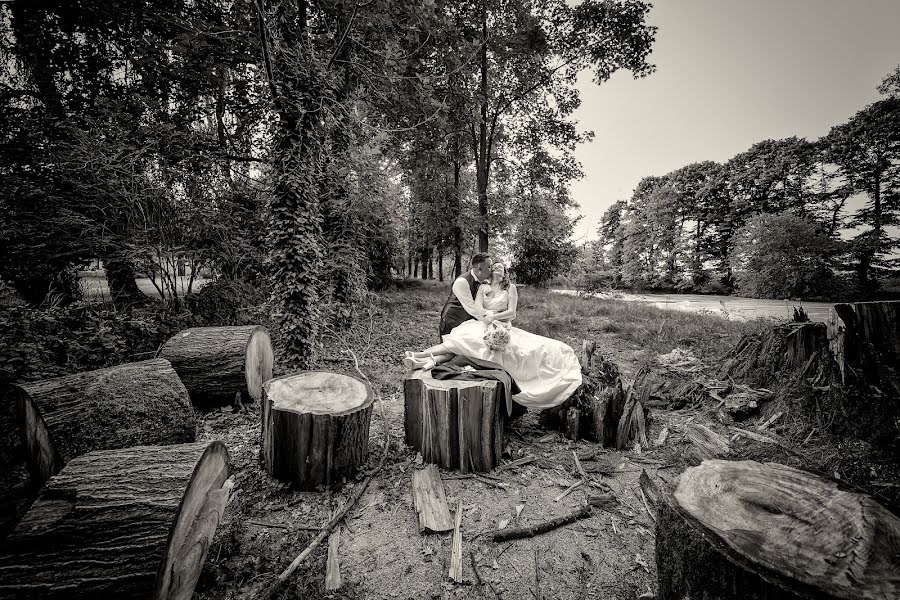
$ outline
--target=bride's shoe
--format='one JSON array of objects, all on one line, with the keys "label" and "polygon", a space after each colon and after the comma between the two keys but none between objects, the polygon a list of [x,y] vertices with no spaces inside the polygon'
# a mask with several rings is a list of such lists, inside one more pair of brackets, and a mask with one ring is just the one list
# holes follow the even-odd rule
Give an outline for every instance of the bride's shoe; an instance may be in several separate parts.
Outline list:
[{"label": "bride's shoe", "polygon": [[436,361],[432,353],[429,352],[429,359],[423,363],[422,370],[429,371],[436,366]]}]

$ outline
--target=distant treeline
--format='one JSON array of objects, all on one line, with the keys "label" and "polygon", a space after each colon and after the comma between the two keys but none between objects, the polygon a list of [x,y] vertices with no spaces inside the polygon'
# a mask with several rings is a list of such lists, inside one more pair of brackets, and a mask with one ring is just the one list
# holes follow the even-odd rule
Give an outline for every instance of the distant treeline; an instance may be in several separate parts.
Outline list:
[{"label": "distant treeline", "polygon": [[[898,264],[894,251],[900,246],[896,227],[900,221],[900,66],[878,87],[884,98],[862,109],[846,122],[833,127],[827,135],[815,141],[795,137],[760,142],[723,164],[709,161],[691,164],[660,177],[645,177],[628,200],[615,202],[602,217],[598,239],[579,260],[581,283],[594,288],[610,287],[654,290],[728,293],[771,298],[868,298],[891,287]],[[848,201],[859,194],[864,204],[859,210],[851,210]]]}]

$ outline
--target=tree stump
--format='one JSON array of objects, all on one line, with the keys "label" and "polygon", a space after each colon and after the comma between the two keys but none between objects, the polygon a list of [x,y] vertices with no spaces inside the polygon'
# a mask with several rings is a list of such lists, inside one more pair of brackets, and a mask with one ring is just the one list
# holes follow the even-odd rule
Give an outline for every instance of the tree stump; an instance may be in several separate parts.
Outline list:
[{"label": "tree stump", "polygon": [[170,338],[162,348],[159,355],[170,361],[187,389],[193,402],[199,405],[214,404],[231,401],[239,391],[245,399],[258,401],[261,397],[263,384],[272,377],[273,353],[270,336],[266,328],[256,325],[243,326],[204,327],[187,329]]},{"label": "tree stump", "polygon": [[125,598],[190,599],[202,568],[207,550],[228,499],[229,454],[223,442],[208,443],[150,446],[93,452],[71,460],[43,489],[32,507],[4,544],[0,556],[0,597],[55,599],[118,599]]},{"label": "tree stump", "polygon": [[269,380],[264,387],[262,407],[262,461],[268,473],[280,481],[293,483],[300,489],[308,490],[352,477],[367,459],[369,430],[374,397],[369,385],[350,376],[325,372],[303,372],[295,375]]},{"label": "tree stump", "polygon": [[867,599],[900,597],[900,520],[867,496],[841,490],[836,483],[786,466],[745,461],[709,460],[682,473],[675,494],[665,494],[658,511],[656,545],[660,600],[735,598],[739,599]]},{"label": "tree stump", "polygon": [[416,371],[404,380],[405,416],[405,442],[423,454],[424,462],[437,464],[443,468],[458,469],[463,473],[491,471],[496,467],[502,450],[505,398],[500,396],[500,383],[489,380],[435,380],[425,371]]},{"label": "tree stump", "polygon": [[28,466],[33,481],[39,486],[56,473],[72,458],[96,450],[121,448],[138,445],[157,445],[190,442],[195,439],[196,418],[184,386],[168,361],[161,359],[153,359],[15,386],[17,412]]}]

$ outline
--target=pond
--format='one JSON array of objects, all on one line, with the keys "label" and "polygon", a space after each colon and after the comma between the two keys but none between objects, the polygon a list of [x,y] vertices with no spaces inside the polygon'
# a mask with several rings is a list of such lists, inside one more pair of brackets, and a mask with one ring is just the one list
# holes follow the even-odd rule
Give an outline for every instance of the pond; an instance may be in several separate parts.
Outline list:
[{"label": "pond", "polygon": [[[805,302],[790,300],[759,299],[720,295],[647,293],[637,293],[613,291],[590,294],[596,298],[647,303],[665,309],[714,314],[732,320],[748,320],[756,318],[792,319],[794,306],[803,306],[812,321],[826,321],[833,303],[823,302]],[[574,290],[554,289],[553,292],[571,295],[580,294]]]}]

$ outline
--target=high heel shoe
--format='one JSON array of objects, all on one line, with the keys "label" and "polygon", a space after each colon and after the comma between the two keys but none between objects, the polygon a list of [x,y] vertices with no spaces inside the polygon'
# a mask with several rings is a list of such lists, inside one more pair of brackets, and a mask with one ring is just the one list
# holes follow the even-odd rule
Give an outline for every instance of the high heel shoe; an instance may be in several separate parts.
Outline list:
[{"label": "high heel shoe", "polygon": [[429,352],[429,359],[423,363],[422,370],[429,371],[436,366],[436,361],[432,353]]}]

